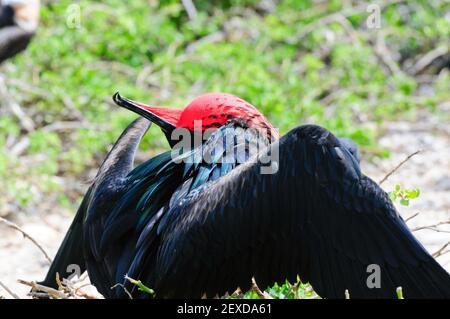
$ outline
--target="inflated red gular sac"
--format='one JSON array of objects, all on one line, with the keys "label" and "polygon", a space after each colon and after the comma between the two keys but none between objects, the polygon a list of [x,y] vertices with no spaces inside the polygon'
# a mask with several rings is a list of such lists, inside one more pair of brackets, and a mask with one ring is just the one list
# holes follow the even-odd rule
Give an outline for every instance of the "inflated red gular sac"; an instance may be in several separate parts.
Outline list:
[{"label": "inflated red gular sac", "polygon": [[[286,280],[296,282],[298,275],[303,282],[309,282],[320,296],[326,298],[344,298],[347,290],[352,298],[396,298],[396,288],[402,286],[405,298],[450,298],[450,276],[415,238],[387,195],[375,182],[360,171],[358,150],[351,140],[339,139],[326,129],[316,125],[302,125],[293,129],[279,139],[276,130],[258,110],[248,102],[228,94],[212,93],[198,97],[182,110],[149,106],[114,95],[114,102],[143,116],[127,127],[106,157],[86,195],[43,283],[55,287],[56,272],[66,278],[68,265],[77,264],[82,271],[87,270],[92,283],[106,298],[127,298],[127,291],[135,298],[193,298],[221,296],[235,291],[239,287],[243,292],[251,288],[253,277],[261,290]],[[231,137],[227,145],[214,134],[202,143],[206,148],[218,146],[211,162],[178,162],[173,159],[171,150],[162,153],[135,167],[133,162],[136,149],[151,123],[158,125],[166,134],[172,146],[171,135],[175,128],[184,128],[193,133],[217,127],[216,133]],[[277,171],[263,175],[261,158],[267,157],[277,151]],[[266,146],[256,154],[253,148],[238,148],[241,133],[251,142],[263,140]],[[155,290],[155,295],[144,293],[126,279],[126,275]],[[224,162],[219,160],[230,147],[236,157]],[[195,120],[202,120],[200,127],[195,127]],[[265,129],[265,136],[255,133]]]},{"label": "inflated red gular sac", "polygon": [[166,108],[147,105],[124,98],[117,93],[112,97],[117,104],[139,114],[153,122],[162,128],[166,135],[170,133],[176,128],[185,128],[192,132],[200,130],[203,132],[209,129],[218,128],[228,123],[235,123],[245,128],[255,129],[266,134],[269,140],[279,139],[278,131],[273,127],[263,114],[256,109],[252,104],[236,96],[225,93],[210,93],[199,96],[182,109]]}]

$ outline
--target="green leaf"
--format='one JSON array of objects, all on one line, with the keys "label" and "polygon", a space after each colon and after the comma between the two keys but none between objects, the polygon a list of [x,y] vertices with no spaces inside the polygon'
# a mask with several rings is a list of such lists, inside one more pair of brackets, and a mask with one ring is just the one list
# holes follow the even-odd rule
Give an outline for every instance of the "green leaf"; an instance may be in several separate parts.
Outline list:
[{"label": "green leaf", "polygon": [[401,204],[405,206],[409,206],[409,200],[407,199],[402,198],[400,201],[400,205]]},{"label": "green leaf", "polygon": [[125,280],[126,279],[133,284],[137,286],[140,291],[147,293],[151,295],[153,295],[155,294],[154,290],[144,285],[140,280],[136,280],[131,278],[127,276],[125,276]]},{"label": "green leaf", "polygon": [[397,299],[404,299],[403,294],[402,287],[397,287],[396,291],[397,297]]},{"label": "green leaf", "polygon": [[420,194],[420,190],[418,189],[414,189],[412,190],[405,190],[405,192],[408,198],[411,199],[418,198]]}]

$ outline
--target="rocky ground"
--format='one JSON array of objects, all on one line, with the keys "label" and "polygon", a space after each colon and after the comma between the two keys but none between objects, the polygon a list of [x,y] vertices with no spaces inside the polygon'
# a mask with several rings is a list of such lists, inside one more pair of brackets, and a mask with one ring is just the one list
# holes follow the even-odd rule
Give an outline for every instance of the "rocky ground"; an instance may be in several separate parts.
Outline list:
[{"label": "rocky ground", "polygon": [[[419,212],[419,215],[408,222],[411,228],[431,225],[450,219],[450,126],[440,123],[439,118],[427,117],[420,122],[414,123],[403,122],[385,123],[383,135],[379,141],[380,146],[391,151],[391,156],[387,159],[376,159],[362,162],[364,172],[377,181],[381,180],[385,175],[410,154],[418,150],[423,152],[413,157],[391,176],[382,186],[387,191],[393,190],[396,183],[400,183],[404,188],[418,188],[422,191],[420,197],[412,201],[409,207],[397,205],[402,215],[406,218]],[[24,238],[19,232],[0,224],[0,281],[21,297],[25,297],[29,289],[17,283],[17,279],[40,280],[44,278],[48,265],[44,256],[29,240]],[[25,214],[17,216],[11,219],[42,244],[50,256],[54,256],[67,228],[69,227],[73,213],[63,209],[47,209],[32,215]],[[450,240],[450,224],[438,226],[439,231],[427,229],[420,230],[415,233],[429,251],[433,253]],[[450,253],[438,257],[439,262],[450,272]],[[0,295],[8,298],[11,296],[0,286]]]}]

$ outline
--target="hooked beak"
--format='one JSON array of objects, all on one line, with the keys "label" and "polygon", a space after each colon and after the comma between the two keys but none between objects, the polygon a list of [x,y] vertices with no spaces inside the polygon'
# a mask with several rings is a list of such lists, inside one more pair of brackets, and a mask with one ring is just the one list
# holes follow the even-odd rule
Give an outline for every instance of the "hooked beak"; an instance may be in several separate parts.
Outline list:
[{"label": "hooked beak", "polygon": [[181,115],[182,111],[183,110],[149,106],[141,103],[130,100],[121,96],[118,92],[113,95],[113,101],[118,105],[134,112],[140,115],[154,123],[160,127],[163,131],[165,133],[170,135],[172,131],[176,128],[176,125]]}]

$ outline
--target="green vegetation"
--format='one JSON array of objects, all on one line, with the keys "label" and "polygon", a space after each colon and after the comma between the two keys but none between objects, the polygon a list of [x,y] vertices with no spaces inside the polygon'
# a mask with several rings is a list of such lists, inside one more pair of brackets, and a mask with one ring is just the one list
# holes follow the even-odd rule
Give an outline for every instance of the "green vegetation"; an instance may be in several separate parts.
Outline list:
[{"label": "green vegetation", "polygon": [[[380,125],[384,120],[402,118],[414,119],[424,110],[442,115],[442,121],[449,121],[449,116],[440,106],[450,98],[448,65],[437,59],[420,68],[417,62],[429,52],[437,48],[450,46],[450,20],[444,14],[450,10],[450,4],[443,1],[382,1],[381,29],[366,28],[367,6],[356,0],[352,7],[345,7],[341,1],[309,1],[279,0],[273,8],[265,8],[258,0],[195,1],[198,13],[195,19],[189,18],[181,2],[177,0],[128,0],[87,1],[60,0],[43,2],[40,30],[28,50],[3,66],[0,73],[5,79],[9,94],[21,107],[33,123],[34,129],[28,131],[15,115],[2,105],[0,120],[0,214],[34,209],[44,202],[75,210],[84,189],[77,181],[91,178],[107,150],[135,115],[112,104],[111,97],[116,90],[127,97],[156,105],[182,107],[199,94],[210,91],[228,92],[242,97],[258,107],[282,133],[302,123],[315,123],[326,127],[338,135],[352,138],[372,155],[383,156],[386,152],[373,151]],[[147,135],[142,147],[148,157],[167,146],[162,134],[154,127]],[[308,287],[285,284],[268,289],[271,295],[281,297],[309,297]],[[393,194],[406,204],[414,193],[399,188]],[[80,18],[77,26],[77,10],[79,4]]]},{"label": "green vegetation", "polygon": [[155,294],[154,290],[150,288],[143,284],[141,280],[136,280],[131,278],[127,276],[124,278],[134,285],[137,286],[138,290],[144,292],[148,294],[153,295]]},{"label": "green vegetation", "polygon": [[396,184],[395,189],[394,191],[389,192],[389,197],[390,195],[391,200],[395,202],[398,199],[401,205],[408,206],[410,202],[410,200],[418,198],[420,195],[420,190],[418,189],[403,189],[400,184]]},{"label": "green vegetation", "polygon": [[[256,287],[244,293],[243,293],[238,290],[229,296],[222,298],[237,299],[321,299],[314,291],[311,285],[302,283],[298,277],[296,284],[292,284],[287,281],[281,285],[275,282],[274,286],[267,289],[263,292]],[[141,281],[137,281],[128,277],[125,278],[131,282],[131,283],[137,286],[139,290],[154,296],[155,293],[152,289],[144,285]],[[398,287],[393,293],[393,297],[400,299],[404,299],[402,287]],[[343,292],[345,299],[351,299],[351,293],[347,290]]]},{"label": "green vegetation", "polygon": [[[276,282],[273,287],[266,289],[265,292],[267,296],[273,299],[321,299],[314,291],[310,284],[302,284],[298,278],[297,284],[292,284],[287,281],[283,284],[279,286]],[[257,294],[253,289],[244,294],[243,299],[261,299],[261,296]]]},{"label": "green vegetation", "polygon": [[[42,9],[42,21],[39,33],[26,52],[2,67],[10,95],[14,97],[34,123],[36,130],[28,134],[14,115],[7,113],[0,118],[0,186],[8,193],[1,200],[20,207],[38,202],[49,192],[65,183],[53,176],[80,178],[89,168],[97,166],[107,148],[135,115],[111,104],[111,96],[116,90],[131,98],[157,105],[184,106],[196,95],[209,91],[225,91],[241,96],[262,110],[282,133],[301,123],[316,123],[324,126],[341,136],[351,137],[362,146],[374,146],[378,122],[399,116],[413,118],[423,107],[439,113],[438,105],[450,97],[448,72],[442,72],[427,85],[434,94],[420,95],[420,78],[411,73],[413,62],[432,49],[448,44],[450,36],[450,22],[444,15],[450,5],[435,1],[411,1],[383,6],[380,29],[366,29],[367,11],[359,4],[353,9],[345,8],[339,0],[314,4],[310,1],[282,1],[272,10],[264,10],[257,1],[196,1],[198,16],[190,21],[180,0],[155,1],[79,1],[79,26],[73,1],[50,1]],[[151,129],[142,148],[154,152],[167,146],[158,129]],[[8,151],[26,135],[29,145],[22,153],[29,161],[28,166]],[[61,195],[60,202],[76,206],[81,192],[71,192],[68,200]],[[60,122],[80,123],[68,128],[51,125]],[[377,41],[389,48],[389,54],[377,50]],[[337,19],[326,19],[335,11],[343,15]],[[390,67],[386,66],[386,59],[392,59]]]}]

